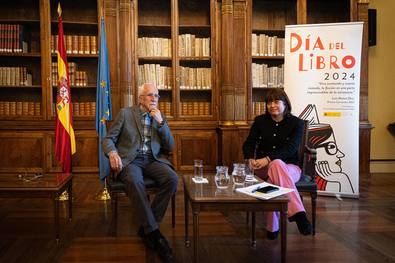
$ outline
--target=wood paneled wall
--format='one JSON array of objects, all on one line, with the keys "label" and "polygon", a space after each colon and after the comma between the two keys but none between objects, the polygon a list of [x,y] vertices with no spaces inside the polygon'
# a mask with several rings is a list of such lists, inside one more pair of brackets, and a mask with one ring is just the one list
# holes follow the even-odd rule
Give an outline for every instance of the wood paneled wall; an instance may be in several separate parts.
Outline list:
[{"label": "wood paneled wall", "polygon": [[[211,48],[210,60],[213,77],[211,116],[190,118],[181,116],[178,111],[168,120],[176,138],[176,149],[173,158],[176,168],[182,171],[192,170],[193,159],[199,158],[204,160],[208,169],[213,170],[217,164],[231,164],[242,159],[241,147],[253,119],[252,108],[253,95],[251,91],[251,64],[252,0],[206,0],[210,4]],[[13,171],[17,169],[40,169],[45,172],[59,169],[53,153],[54,146],[53,140],[54,122],[51,101],[53,100],[52,87],[50,80],[52,55],[50,53],[50,0],[40,0],[41,62],[41,77],[43,81],[43,97],[42,101],[43,113],[40,121],[1,120],[0,136],[3,146],[0,150],[2,157],[0,171]],[[97,11],[99,19],[104,14],[106,25],[107,41],[109,56],[113,112],[114,117],[121,107],[128,106],[136,102],[135,93],[137,89],[137,71],[138,61],[137,56],[138,14],[138,0],[97,0]],[[350,14],[346,16],[352,21],[364,21],[360,108],[360,173],[367,173],[369,169],[371,125],[368,120],[367,57],[367,10],[369,1],[350,0]],[[74,172],[97,172],[97,137],[93,118],[85,120],[81,119],[75,121],[77,140],[77,153],[73,158]],[[298,23],[305,23],[309,22],[307,6],[310,0],[295,0],[295,14],[282,20],[294,20]],[[174,44],[172,50],[173,57],[177,51],[178,33],[177,0],[168,0],[171,11],[171,35]],[[180,58],[171,58],[175,85],[179,82],[179,64]],[[179,93],[173,92],[171,98],[175,108],[181,101]],[[264,4],[273,5],[275,1],[265,1]]]}]

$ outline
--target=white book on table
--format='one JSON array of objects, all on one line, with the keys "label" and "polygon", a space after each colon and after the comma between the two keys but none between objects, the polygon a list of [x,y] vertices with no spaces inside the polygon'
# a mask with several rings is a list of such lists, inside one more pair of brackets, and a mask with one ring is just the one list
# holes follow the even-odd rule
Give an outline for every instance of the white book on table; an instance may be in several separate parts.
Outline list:
[{"label": "white book on table", "polygon": [[[263,183],[256,184],[246,187],[240,188],[236,188],[236,191],[256,198],[266,200],[282,195],[286,194],[295,190],[293,189],[282,187],[265,182],[261,182]],[[267,186],[272,186],[278,189],[269,193],[262,193],[257,191],[257,190]]]}]

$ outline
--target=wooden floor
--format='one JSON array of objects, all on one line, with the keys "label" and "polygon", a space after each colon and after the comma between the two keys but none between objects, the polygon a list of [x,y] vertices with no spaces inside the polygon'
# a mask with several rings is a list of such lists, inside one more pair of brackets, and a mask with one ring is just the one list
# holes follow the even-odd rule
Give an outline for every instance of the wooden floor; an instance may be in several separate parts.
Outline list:
[{"label": "wooden floor", "polygon": [[[98,201],[97,197],[103,188],[95,175],[75,175],[73,185],[74,201],[72,222],[67,220],[67,205],[61,204],[61,241],[58,246],[54,238],[53,213],[52,202],[44,199],[0,199],[0,262],[143,262],[160,262],[153,252],[146,250],[140,239],[136,235],[136,228],[132,218],[132,211],[126,198],[120,201],[118,233],[117,237],[112,237],[108,234],[111,208],[109,202]],[[361,181],[360,198],[339,200],[335,198],[319,196],[318,201],[317,233],[315,237],[299,235],[295,223],[288,223],[288,250],[287,262],[395,262],[395,174],[373,174],[370,179]],[[200,230],[201,238],[200,248],[201,262],[280,262],[280,240],[272,241],[266,240],[260,214],[258,214],[257,244],[256,248],[249,246],[249,230],[245,223],[245,214],[236,212],[225,214],[211,212],[201,214],[200,221],[201,225]],[[192,262],[192,247],[184,247],[183,191],[180,185],[177,196],[176,229],[171,228],[170,208],[160,229],[168,238],[174,250],[177,262]],[[310,212],[310,199],[305,197],[306,210]]]}]

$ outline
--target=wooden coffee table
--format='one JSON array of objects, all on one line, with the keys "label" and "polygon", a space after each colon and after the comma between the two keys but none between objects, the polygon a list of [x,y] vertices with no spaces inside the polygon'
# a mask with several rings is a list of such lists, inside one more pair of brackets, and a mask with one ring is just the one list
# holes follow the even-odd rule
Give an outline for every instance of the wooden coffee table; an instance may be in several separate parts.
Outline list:
[{"label": "wooden coffee table", "polygon": [[54,204],[54,215],[55,233],[56,241],[59,242],[59,197],[66,189],[68,194],[69,212],[69,218],[71,221],[72,215],[72,174],[60,173],[55,173],[51,174],[45,174],[40,177],[29,174],[25,175],[21,174],[0,174],[0,198],[49,198],[53,200]]},{"label": "wooden coffee table", "polygon": [[262,211],[279,211],[281,219],[281,232],[281,261],[286,262],[286,239],[288,199],[286,196],[281,196],[268,200],[260,200],[237,192],[233,190],[233,185],[229,186],[228,189],[221,190],[216,187],[214,180],[214,175],[204,175],[205,178],[208,178],[209,184],[197,184],[192,181],[193,175],[182,175],[184,186],[185,223],[185,242],[188,247],[189,245],[188,222],[189,204],[191,205],[193,216],[193,252],[194,262],[198,262],[199,226],[199,213],[203,211],[247,211],[252,212],[252,244],[255,244],[255,212]]}]

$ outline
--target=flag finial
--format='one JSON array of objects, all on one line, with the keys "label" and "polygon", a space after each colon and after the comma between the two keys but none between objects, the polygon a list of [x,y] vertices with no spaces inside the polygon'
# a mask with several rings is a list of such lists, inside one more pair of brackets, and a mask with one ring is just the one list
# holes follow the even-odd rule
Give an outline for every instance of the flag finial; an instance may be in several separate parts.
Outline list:
[{"label": "flag finial", "polygon": [[61,6],[59,1],[57,10],[59,17],[60,17],[62,13],[62,11]]}]

